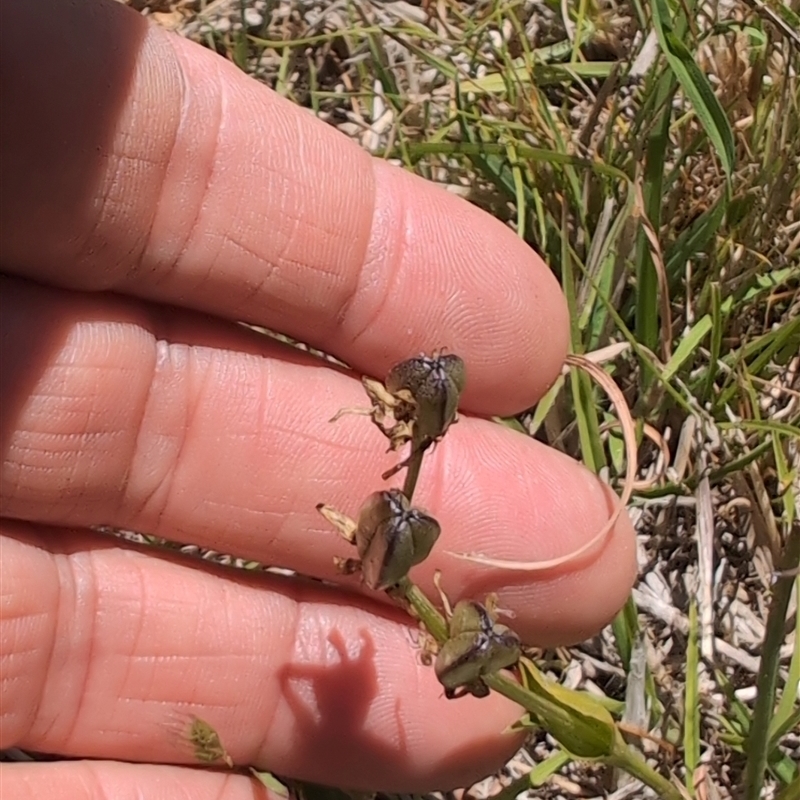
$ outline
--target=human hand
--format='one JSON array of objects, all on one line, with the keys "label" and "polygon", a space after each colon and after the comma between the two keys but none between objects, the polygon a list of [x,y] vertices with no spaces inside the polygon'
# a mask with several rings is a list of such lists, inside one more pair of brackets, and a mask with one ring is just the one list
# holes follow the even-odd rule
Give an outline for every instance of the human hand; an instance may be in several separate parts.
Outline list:
[{"label": "human hand", "polygon": [[[182,734],[193,714],[215,726],[234,761],[309,780],[358,788],[417,791],[468,784],[500,765],[521,742],[504,731],[520,710],[502,697],[449,701],[410,640],[415,628],[406,616],[334,571],[332,557],[351,553],[314,509],[320,501],[354,512],[393,460],[377,430],[356,416],[328,424],[337,409],[364,403],[359,380],[235,324],[246,319],[315,345],[380,378],[398,360],[442,345],[464,357],[469,372],[461,419],[426,461],[415,501],[435,515],[444,530],[432,555],[413,575],[427,591],[438,567],[451,600],[497,593],[523,640],[544,645],[581,640],[610,620],[627,595],[635,572],[633,534],[626,518],[587,557],[533,578],[454,560],[446,551],[481,551],[499,558],[548,559],[574,551],[596,534],[613,509],[615,499],[590,473],[563,455],[473,415],[506,414],[531,406],[558,374],[567,344],[567,317],[557,284],[542,262],[504,226],[457,198],[361,152],[338,134],[200,47],[146,25],[142,18],[109,0],[78,3],[6,0],[0,12],[2,270],[2,512],[0,636],[3,702],[0,745],[94,760],[3,764],[2,797],[251,797],[249,777],[187,769],[194,760]],[[288,568],[347,587],[222,570],[92,533],[99,523],[132,529]]]}]

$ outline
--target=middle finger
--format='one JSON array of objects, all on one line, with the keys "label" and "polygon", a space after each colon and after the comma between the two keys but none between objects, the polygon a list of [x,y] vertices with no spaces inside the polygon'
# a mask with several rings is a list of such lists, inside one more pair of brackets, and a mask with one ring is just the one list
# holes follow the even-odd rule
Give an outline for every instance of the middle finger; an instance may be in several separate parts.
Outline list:
[{"label": "middle finger", "polygon": [[[3,432],[4,462],[0,494],[6,516],[59,525],[114,525],[226,552],[334,581],[345,581],[334,569],[333,556],[352,556],[352,549],[316,514],[315,505],[323,501],[353,516],[368,493],[383,487],[379,474],[397,461],[376,429],[361,417],[347,417],[332,425],[328,420],[341,407],[367,405],[358,379],[240,329],[181,312],[109,297],[57,292],[10,279],[3,290],[3,389],[7,410]],[[612,499],[599,481],[569,459],[529,439],[482,420],[463,419],[425,461],[417,501],[438,519],[444,531],[430,559],[413,574],[429,590],[434,568],[444,570],[444,586],[453,599],[497,590],[503,603],[518,613],[515,625],[524,638],[547,645],[583,639],[607,621],[624,601],[635,565],[629,524],[624,518],[606,540],[579,562],[537,577],[470,566],[447,553],[477,551],[499,558],[529,560],[551,559],[577,550],[595,534],[610,514]]]}]

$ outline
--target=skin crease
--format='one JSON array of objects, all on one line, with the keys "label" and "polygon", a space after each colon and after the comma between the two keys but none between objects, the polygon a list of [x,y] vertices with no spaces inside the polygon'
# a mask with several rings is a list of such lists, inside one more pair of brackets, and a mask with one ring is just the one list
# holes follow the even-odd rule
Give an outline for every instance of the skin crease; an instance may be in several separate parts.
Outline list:
[{"label": "skin crease", "polygon": [[[313,509],[321,501],[353,514],[395,459],[375,429],[358,416],[327,423],[339,408],[365,404],[358,379],[235,325],[248,320],[314,343],[369,374],[381,376],[398,360],[445,345],[465,359],[468,377],[461,418],[426,460],[416,502],[438,518],[443,535],[414,576],[429,593],[438,568],[452,601],[496,591],[523,640],[546,645],[580,641],[609,621],[625,599],[636,572],[633,533],[624,514],[607,539],[579,560],[547,573],[528,575],[476,567],[447,554],[480,551],[499,558],[548,559],[574,551],[594,535],[613,509],[614,498],[586,470],[557,452],[478,417],[529,408],[555,379],[567,348],[566,307],[550,271],[509,229],[440,189],[364,154],[342,136],[249,79],[214,54],[161,31],[112,1],[6,0],[0,8],[0,224],[0,389],[2,396],[0,675],[0,745],[101,761],[1,765],[0,796],[31,796],[201,798],[267,796],[247,778],[169,766],[195,763],[184,736],[193,714],[215,725],[235,761],[314,781],[365,789],[416,792],[466,785],[497,768],[520,744],[506,729],[520,710],[500,697],[446,701],[431,669],[421,665],[414,627],[403,613],[333,571],[332,557],[354,555]],[[98,523],[124,527],[291,568],[331,584],[237,573],[119,542],[86,529]],[[37,55],[18,32],[37,29]]]}]

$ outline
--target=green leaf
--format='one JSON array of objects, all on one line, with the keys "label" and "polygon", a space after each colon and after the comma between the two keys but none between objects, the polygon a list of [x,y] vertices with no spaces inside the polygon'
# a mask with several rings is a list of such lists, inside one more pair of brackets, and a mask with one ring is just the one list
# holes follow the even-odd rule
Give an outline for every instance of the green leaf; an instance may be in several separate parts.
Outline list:
[{"label": "green leaf", "polygon": [[692,106],[707,135],[716,148],[723,168],[729,180],[734,172],[735,148],[733,134],[728,120],[705,74],[701,71],[687,47],[674,31],[671,15],[666,0],[653,0],[652,6],[653,20],[659,44],[671,68]]},{"label": "green leaf", "polygon": [[545,678],[531,661],[523,659],[519,662],[525,686],[537,701],[538,709],[527,708],[540,719],[542,724],[567,752],[580,759],[595,759],[612,755],[618,734],[613,718],[608,710],[597,700],[587,693],[568,689]]},{"label": "green leaf", "polygon": [[700,319],[681,341],[662,372],[662,379],[669,382],[683,364],[694,352],[712,329],[712,319],[709,314]]},{"label": "green leaf", "polygon": [[562,751],[556,751],[556,752],[535,766],[528,775],[528,780],[531,787],[539,787],[546,783],[557,771],[572,761],[572,757],[568,754]]},{"label": "green leaf", "polygon": [[[531,65],[523,64],[513,70],[512,77],[522,86],[534,84],[538,86],[544,86],[559,82],[575,82],[576,78],[584,79],[598,79],[607,78],[611,73],[613,64],[609,62],[586,62],[582,63],[544,65],[540,64]],[[478,78],[465,79],[462,83],[462,90],[468,92],[503,95],[507,93],[507,74],[494,72]]]},{"label": "green leaf", "polygon": [[251,767],[251,775],[271,791],[282,797],[288,797],[289,793],[287,787],[278,780],[272,773],[268,772],[259,771]]},{"label": "green leaf", "polygon": [[618,613],[612,624],[612,628],[618,653],[626,671],[629,669],[630,660],[633,649],[633,644],[639,632],[638,611],[634,598],[630,595],[625,605]]},{"label": "green leaf", "polygon": [[557,398],[564,385],[565,379],[563,375],[560,375],[552,386],[542,398],[537,405],[529,426],[531,435],[535,434],[544,422],[547,415],[555,404]]}]

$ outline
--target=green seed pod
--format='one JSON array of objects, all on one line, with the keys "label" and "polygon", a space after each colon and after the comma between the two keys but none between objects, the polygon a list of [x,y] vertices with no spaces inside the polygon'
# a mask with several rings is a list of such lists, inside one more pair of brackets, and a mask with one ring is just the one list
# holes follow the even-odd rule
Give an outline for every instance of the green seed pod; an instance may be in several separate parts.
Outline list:
[{"label": "green seed pod", "polygon": [[464,600],[457,603],[454,609],[449,628],[451,638],[464,633],[491,633],[494,621],[483,604],[470,600]]},{"label": "green seed pod", "polygon": [[485,668],[482,674],[487,675],[512,666],[518,662],[521,655],[521,644],[518,635],[507,626],[496,624],[491,635],[491,646],[488,653],[484,656],[483,663]]},{"label": "green seed pod", "polygon": [[417,411],[415,423],[415,436],[420,441],[434,441],[443,435],[451,423],[455,420],[459,398],[465,384],[465,365],[461,358],[453,354],[445,354],[434,357],[420,356],[404,361],[394,366],[387,376],[385,384],[387,390],[392,393],[405,389],[411,393],[417,405]]},{"label": "green seed pod", "polygon": [[452,698],[467,692],[479,697],[488,695],[488,689],[480,678],[516,664],[521,654],[520,640],[517,635],[504,625],[495,624],[485,607],[473,601],[461,601],[456,606],[450,626],[450,638],[441,647],[435,663],[435,674],[444,687],[446,696]]},{"label": "green seed pod", "polygon": [[440,533],[438,521],[411,506],[405,496],[398,488],[374,493],[367,499],[361,509],[355,534],[355,542],[362,561],[362,576],[365,584],[373,589],[383,590],[396,584],[407,575],[411,567],[423,561],[429,554]]},{"label": "green seed pod", "polygon": [[482,673],[481,656],[488,648],[488,637],[481,633],[463,633],[447,640],[441,647],[435,661],[434,670],[438,679],[445,689],[448,697],[455,697],[456,690],[462,687],[476,687],[481,685],[480,680]]}]

